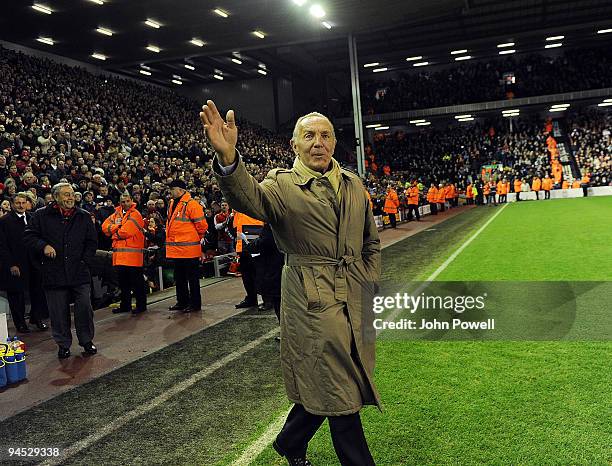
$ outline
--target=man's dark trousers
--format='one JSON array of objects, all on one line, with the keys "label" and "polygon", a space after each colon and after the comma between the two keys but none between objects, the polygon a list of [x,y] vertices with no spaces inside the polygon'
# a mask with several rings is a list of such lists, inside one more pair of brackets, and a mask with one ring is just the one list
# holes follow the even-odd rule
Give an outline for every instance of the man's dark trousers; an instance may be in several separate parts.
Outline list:
[{"label": "man's dark trousers", "polygon": [[255,263],[251,254],[243,250],[243,251],[239,253],[240,257],[239,261],[240,267],[240,271],[244,288],[246,293],[246,299],[252,303],[257,303],[256,273]]},{"label": "man's dark trousers", "polygon": [[188,259],[174,259],[175,264],[174,275],[176,290],[177,304],[182,307],[190,307],[193,309],[201,309],[201,301],[199,277],[199,258],[190,258]]},{"label": "man's dark trousers", "polygon": [[417,220],[420,220],[420,216],[418,206],[413,204],[409,204],[408,207],[408,220],[412,220],[413,218],[413,213]]},{"label": "man's dark trousers", "polygon": [[[375,466],[374,462],[368,447],[361,423],[359,412],[349,415],[328,417],[333,445],[342,466]],[[325,416],[319,416],[307,412],[301,404],[295,404],[289,414],[284,426],[276,439],[276,443],[282,454],[287,457],[305,457],[308,443],[325,420]]]},{"label": "man's dark trousers", "polygon": [[437,204],[435,203],[430,203],[430,211],[432,215],[437,215]]},{"label": "man's dark trousers", "polygon": [[59,347],[70,348],[72,342],[71,325],[70,303],[74,301],[74,313],[75,327],[78,341],[81,346],[92,341],[94,336],[94,330],[93,311],[91,303],[91,288],[89,283],[70,287],[53,288],[45,290],[50,317],[52,336]]},{"label": "man's dark trousers", "polygon": [[121,293],[121,298],[120,309],[126,312],[131,310],[131,293],[133,292],[136,302],[136,312],[141,312],[145,311],[147,306],[145,286],[142,267],[126,266],[116,266]]}]

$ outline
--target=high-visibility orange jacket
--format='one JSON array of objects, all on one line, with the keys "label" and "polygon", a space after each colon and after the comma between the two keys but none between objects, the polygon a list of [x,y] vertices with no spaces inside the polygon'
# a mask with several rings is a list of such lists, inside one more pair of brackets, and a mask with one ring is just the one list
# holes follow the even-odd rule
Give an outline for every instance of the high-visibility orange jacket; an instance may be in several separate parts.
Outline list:
[{"label": "high-visibility orange jacket", "polygon": [[562,179],[562,167],[560,163],[556,163],[552,165],[552,170],[555,183],[560,183]]},{"label": "high-visibility orange jacket", "polygon": [[519,193],[521,190],[522,183],[521,180],[517,179],[515,179],[514,182],[514,191],[515,193]]},{"label": "high-visibility orange jacket", "polygon": [[391,213],[396,214],[399,206],[399,199],[397,193],[394,189],[390,189],[387,193],[383,210],[384,212],[389,214]]},{"label": "high-visibility orange jacket", "polygon": [[472,184],[471,183],[467,185],[466,192],[466,197],[469,199],[473,198]]},{"label": "high-visibility orange jacket", "polygon": [[234,211],[234,217],[233,224],[236,229],[236,252],[242,252],[243,248],[243,241],[242,234],[244,231],[247,241],[250,242],[258,237],[263,226],[263,222],[240,212]]},{"label": "high-visibility orange jacket", "polygon": [[490,194],[490,187],[489,183],[485,183],[483,190],[483,194],[486,196]]},{"label": "high-visibility orange jacket", "polygon": [[552,188],[553,183],[551,178],[544,178],[542,181],[542,189],[545,191],[550,191]]},{"label": "high-visibility orange jacket", "polygon": [[446,197],[445,192],[446,194],[446,188],[443,186],[442,188],[438,188],[438,192],[437,203],[439,203],[444,204],[445,202]]},{"label": "high-visibility orange jacket", "polygon": [[562,185],[562,189],[569,189],[570,186],[569,181],[565,180],[563,180]]},{"label": "high-visibility orange jacket", "polygon": [[[192,199],[190,194],[186,192],[179,200],[171,199],[168,211],[168,218],[166,224],[166,258],[199,258],[201,255],[201,248],[200,243],[206,232],[208,227],[202,206],[196,201]],[[174,203],[178,203],[175,210]]]},{"label": "high-visibility orange jacket", "polygon": [[438,193],[438,189],[434,186],[429,188],[427,195],[427,199],[428,203],[436,203],[437,201]]},{"label": "high-visibility orange jacket", "polygon": [[453,184],[449,184],[445,189],[445,196],[446,200],[453,199],[455,196],[455,188]]},{"label": "high-visibility orange jacket", "polygon": [[588,175],[584,175],[581,181],[581,183],[584,183],[585,184],[590,182],[590,177]]},{"label": "high-visibility orange jacket", "polygon": [[144,229],[144,223],[141,213],[136,209],[136,205],[134,202],[131,207],[124,213],[122,207],[118,206],[113,213],[102,223],[102,230],[105,235],[112,238],[112,246],[113,250],[112,259],[113,266],[121,266],[142,267],[144,263],[144,248],[145,244]]},{"label": "high-visibility orange jacket", "polygon": [[531,187],[532,191],[540,191],[542,186],[542,183],[540,178],[536,177],[532,179],[532,185]]},{"label": "high-visibility orange jacket", "polygon": [[498,195],[504,195],[505,193],[505,185],[503,182],[499,181],[496,186],[496,190]]},{"label": "high-visibility orange jacket", "polygon": [[572,189],[580,188],[581,186],[581,182],[579,180],[575,179],[572,183]]},{"label": "high-visibility orange jacket", "polygon": [[406,190],[406,194],[408,201],[408,205],[418,205],[419,201],[419,189],[417,185],[415,185]]}]

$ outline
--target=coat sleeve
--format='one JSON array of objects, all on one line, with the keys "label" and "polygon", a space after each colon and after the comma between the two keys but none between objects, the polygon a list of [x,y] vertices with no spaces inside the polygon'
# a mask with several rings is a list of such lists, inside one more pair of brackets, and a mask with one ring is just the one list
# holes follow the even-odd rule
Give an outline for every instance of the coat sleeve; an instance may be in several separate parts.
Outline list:
[{"label": "coat sleeve", "polygon": [[27,248],[28,248],[37,255],[42,256],[44,248],[48,243],[43,238],[41,224],[41,212],[35,212],[24,232],[24,242]]},{"label": "coat sleeve", "polygon": [[258,183],[256,179],[248,173],[239,153],[239,161],[235,170],[229,175],[222,175],[216,156],[213,161],[213,170],[224,195],[228,200],[232,208],[264,222],[274,224],[278,223],[285,213],[286,209],[282,194],[276,179],[276,170],[271,170],[262,182]]},{"label": "coat sleeve", "polygon": [[88,214],[85,224],[86,228],[84,241],[83,256],[83,261],[90,267],[95,257],[97,246],[97,236],[93,221],[91,221]]},{"label": "coat sleeve", "polygon": [[119,239],[126,240],[124,239],[132,238],[143,232],[143,221],[141,216],[139,213],[135,213],[125,219],[122,223],[118,225],[113,232],[114,236]]},{"label": "coat sleeve", "polygon": [[9,239],[6,230],[6,222],[2,222],[0,225],[0,268],[9,268],[18,264],[12,253],[8,243]]},{"label": "coat sleeve", "polygon": [[104,235],[111,237],[119,227],[119,226],[114,223],[116,213],[114,213],[110,215],[110,216],[106,218],[102,224],[101,229]]},{"label": "coat sleeve", "polygon": [[369,272],[373,282],[377,283],[379,281],[381,272],[381,251],[379,235],[372,211],[370,208],[368,198],[364,194],[364,202],[366,206],[365,212],[365,217],[363,235],[363,240],[362,259],[368,272]]},{"label": "coat sleeve", "polygon": [[189,203],[190,207],[189,213],[189,217],[199,235],[200,239],[203,238],[208,228],[208,224],[204,213],[203,208],[198,202],[194,201]]}]

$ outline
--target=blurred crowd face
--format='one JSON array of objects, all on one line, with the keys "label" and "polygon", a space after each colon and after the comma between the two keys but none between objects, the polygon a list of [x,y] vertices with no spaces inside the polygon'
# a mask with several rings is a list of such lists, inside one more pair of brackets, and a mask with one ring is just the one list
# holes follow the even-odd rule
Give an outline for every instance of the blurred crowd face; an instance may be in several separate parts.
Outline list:
[{"label": "blurred crowd face", "polygon": [[27,205],[28,201],[27,199],[21,196],[17,196],[19,197],[15,197],[12,204],[12,208],[15,212],[19,214],[23,214],[27,209]]},{"label": "blurred crowd face", "polygon": [[0,214],[5,214],[11,211],[10,202],[7,200],[3,200],[0,204]]},{"label": "blurred crowd face", "polygon": [[123,210],[125,211],[129,210],[133,203],[132,198],[128,195],[122,195],[120,199],[120,204]]},{"label": "blurred crowd face", "polygon": [[290,141],[294,152],[309,169],[323,173],[329,168],[336,144],[336,140],[331,123],[325,118],[317,116],[304,118],[299,124],[298,131],[296,137]]}]

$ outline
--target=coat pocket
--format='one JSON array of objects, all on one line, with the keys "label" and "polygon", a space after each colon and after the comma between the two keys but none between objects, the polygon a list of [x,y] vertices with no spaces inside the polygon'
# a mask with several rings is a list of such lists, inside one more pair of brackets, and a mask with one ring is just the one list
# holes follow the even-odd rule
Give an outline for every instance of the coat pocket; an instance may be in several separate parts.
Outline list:
[{"label": "coat pocket", "polygon": [[319,291],[314,275],[314,270],[310,267],[304,267],[300,267],[302,276],[304,287],[305,294],[307,299],[307,309],[310,310],[319,309],[321,306],[321,300]]}]

